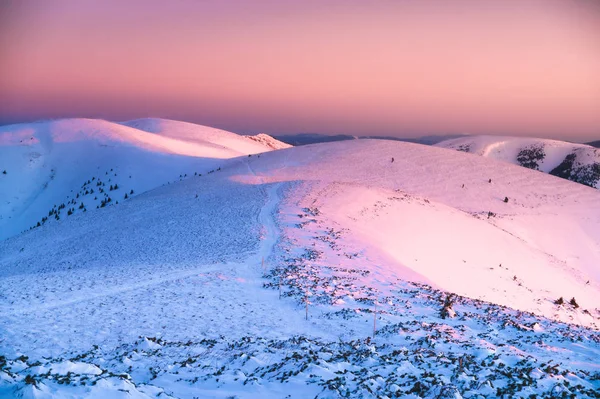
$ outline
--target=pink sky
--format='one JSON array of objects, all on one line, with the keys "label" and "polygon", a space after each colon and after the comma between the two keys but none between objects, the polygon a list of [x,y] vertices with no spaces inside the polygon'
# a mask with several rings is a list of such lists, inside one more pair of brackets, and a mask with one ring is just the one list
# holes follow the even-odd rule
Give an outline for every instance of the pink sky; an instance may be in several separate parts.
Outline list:
[{"label": "pink sky", "polygon": [[121,1],[117,0],[29,1],[6,1],[0,3],[0,124],[51,117],[84,116],[120,120],[151,116],[185,120],[241,132],[293,133],[306,132],[409,136],[451,133],[531,135],[580,141],[600,138],[600,4],[591,0],[549,0],[447,1],[407,0],[373,1],[280,1]]}]

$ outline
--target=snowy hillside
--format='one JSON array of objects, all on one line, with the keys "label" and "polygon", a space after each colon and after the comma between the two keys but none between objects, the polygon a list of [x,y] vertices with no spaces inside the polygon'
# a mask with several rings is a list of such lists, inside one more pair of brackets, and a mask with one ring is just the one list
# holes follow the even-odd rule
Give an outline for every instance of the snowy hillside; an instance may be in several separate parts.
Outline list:
[{"label": "snowy hillside", "polygon": [[259,153],[289,146],[274,139],[262,136],[257,139],[194,124],[160,119],[142,119],[119,124],[101,120],[79,119],[67,119],[56,121],[13,125],[0,127],[0,240],[31,228],[77,213],[88,211],[127,199],[131,196],[190,175],[206,173],[225,165],[228,159],[242,155]]},{"label": "snowy hillside", "polygon": [[[187,144],[199,144],[203,147],[214,148],[220,148],[224,150],[230,151],[229,157],[236,155],[244,155],[257,153],[265,151],[265,147],[272,149],[278,149],[292,147],[265,134],[261,134],[254,136],[242,136],[222,130],[186,122],[154,118],[146,118],[123,122],[120,124],[147,132],[156,134],[161,137],[167,137],[173,139],[180,140]],[[206,153],[200,152],[195,152],[190,155],[198,156],[202,156]]]},{"label": "snowy hillside", "polygon": [[592,146],[545,139],[493,136],[468,136],[455,139],[447,140],[435,145],[439,147],[448,148],[475,154],[500,160],[547,173],[593,187],[600,188],[600,151]]},{"label": "snowy hillside", "polygon": [[0,242],[0,397],[218,398],[393,397],[424,398],[600,397],[600,267],[600,191],[493,159],[418,144],[373,140],[355,140],[299,147],[235,158],[214,173],[192,176],[96,211],[78,214]]}]

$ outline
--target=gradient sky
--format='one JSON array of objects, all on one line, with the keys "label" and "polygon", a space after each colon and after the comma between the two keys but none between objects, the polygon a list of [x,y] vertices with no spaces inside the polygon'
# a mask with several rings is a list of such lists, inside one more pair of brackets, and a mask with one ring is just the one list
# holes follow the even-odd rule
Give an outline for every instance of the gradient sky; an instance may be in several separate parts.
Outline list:
[{"label": "gradient sky", "polygon": [[100,117],[116,121],[151,116],[185,120],[244,133],[288,133],[309,132],[404,136],[453,133],[527,135],[581,141],[600,138],[600,2],[595,0],[502,0],[442,1],[412,0],[367,1],[357,0],[185,1],[87,0],[57,1],[0,0],[0,124],[56,117]]}]

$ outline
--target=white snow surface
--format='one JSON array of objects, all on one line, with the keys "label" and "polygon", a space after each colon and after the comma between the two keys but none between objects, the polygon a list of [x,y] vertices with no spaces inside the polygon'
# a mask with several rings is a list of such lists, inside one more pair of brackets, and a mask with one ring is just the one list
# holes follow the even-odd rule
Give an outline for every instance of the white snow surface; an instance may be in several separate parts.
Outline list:
[{"label": "white snow surface", "polygon": [[[70,208],[75,213],[94,209],[110,196],[112,201],[122,200],[127,195],[137,194],[179,179],[187,174],[204,173],[224,165],[228,159],[244,155],[259,153],[289,146],[263,134],[256,138],[239,135],[221,130],[189,123],[162,119],[140,119],[119,124],[102,120],[86,119],[65,119],[46,122],[0,126],[0,239],[12,236],[37,225],[46,216],[51,223],[56,217],[48,214],[54,206],[66,205],[58,217],[64,217]],[[116,184],[119,188],[114,193],[109,187]],[[84,194],[92,189],[94,193]],[[99,180],[103,185],[97,187]]]},{"label": "white snow surface", "polygon": [[[406,397],[410,398],[551,397],[561,394],[590,399],[600,391],[600,192],[589,187],[496,160],[424,145],[376,140],[359,140],[310,145],[231,159],[212,173],[187,177],[93,212],[77,213],[0,242],[0,397],[78,397],[201,398]],[[444,301],[451,305],[443,318]]]},{"label": "white snow surface", "polygon": [[[595,177],[588,185],[600,188],[599,178],[600,166],[600,150],[588,145],[548,139],[520,137],[502,136],[479,135],[477,136],[467,136],[443,141],[434,145],[438,147],[453,149],[523,166],[523,162],[527,162],[527,156],[519,162],[519,156],[525,150],[538,149],[541,157],[527,167],[544,172],[549,173],[559,166],[569,154],[575,154],[575,167],[581,169],[596,168]],[[568,179],[577,181],[576,176],[569,176]]]}]

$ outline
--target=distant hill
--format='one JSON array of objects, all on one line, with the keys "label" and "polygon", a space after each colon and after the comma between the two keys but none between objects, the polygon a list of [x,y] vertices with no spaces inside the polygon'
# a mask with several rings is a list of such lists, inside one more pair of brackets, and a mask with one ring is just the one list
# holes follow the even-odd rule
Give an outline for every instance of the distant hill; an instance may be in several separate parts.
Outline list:
[{"label": "distant hill", "polygon": [[600,151],[589,145],[547,139],[497,136],[470,136],[436,143],[437,146],[475,154],[491,158],[547,173],[559,177],[600,189]]}]

